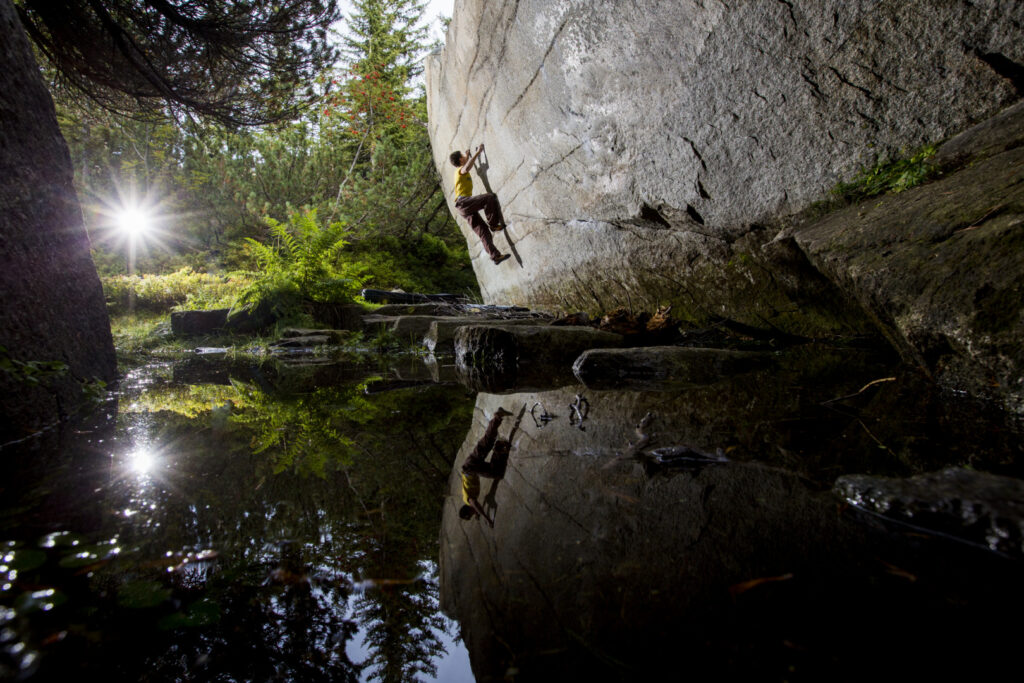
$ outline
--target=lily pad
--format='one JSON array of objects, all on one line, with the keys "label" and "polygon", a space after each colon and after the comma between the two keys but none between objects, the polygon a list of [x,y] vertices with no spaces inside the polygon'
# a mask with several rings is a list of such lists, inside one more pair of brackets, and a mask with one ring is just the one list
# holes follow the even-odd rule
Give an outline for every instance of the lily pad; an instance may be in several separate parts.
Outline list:
[{"label": "lily pad", "polygon": [[134,581],[122,585],[118,591],[118,604],[124,607],[135,608],[145,608],[157,606],[170,597],[171,590],[154,581]]},{"label": "lily pad", "polygon": [[65,568],[77,568],[93,564],[100,560],[103,550],[95,546],[78,546],[73,549],[74,551],[61,558],[59,565]]},{"label": "lily pad", "polygon": [[39,544],[42,548],[65,547],[72,547],[80,545],[85,540],[81,535],[67,531],[61,531],[48,534],[40,539]]},{"label": "lily pad", "polygon": [[66,602],[68,597],[56,589],[48,588],[23,593],[16,598],[14,602],[14,608],[19,615],[25,615],[41,611],[48,611]]},{"label": "lily pad", "polygon": [[30,549],[19,549],[8,552],[5,557],[5,562],[10,568],[19,572],[26,572],[39,567],[45,563],[47,557],[46,553],[40,550]]},{"label": "lily pad", "polygon": [[169,615],[160,620],[159,627],[164,630],[169,630],[186,627],[198,627],[211,625],[219,622],[221,615],[220,606],[211,600],[201,600],[189,606],[187,610]]}]

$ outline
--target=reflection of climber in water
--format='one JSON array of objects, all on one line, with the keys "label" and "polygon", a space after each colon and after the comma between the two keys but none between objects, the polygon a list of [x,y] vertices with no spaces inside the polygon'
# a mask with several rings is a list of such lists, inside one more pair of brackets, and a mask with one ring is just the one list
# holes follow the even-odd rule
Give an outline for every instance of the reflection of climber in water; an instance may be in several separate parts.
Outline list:
[{"label": "reflection of climber in water", "polygon": [[[478,516],[483,517],[492,528],[494,524],[493,517],[489,516],[479,500],[481,476],[498,481],[505,475],[510,449],[510,439],[497,439],[498,431],[504,417],[513,415],[500,407],[489,423],[484,434],[466,460],[462,467],[462,492],[464,504],[459,511],[459,516],[466,521]],[[488,496],[488,500],[493,497],[494,484]],[[494,449],[489,462],[485,459]]]}]

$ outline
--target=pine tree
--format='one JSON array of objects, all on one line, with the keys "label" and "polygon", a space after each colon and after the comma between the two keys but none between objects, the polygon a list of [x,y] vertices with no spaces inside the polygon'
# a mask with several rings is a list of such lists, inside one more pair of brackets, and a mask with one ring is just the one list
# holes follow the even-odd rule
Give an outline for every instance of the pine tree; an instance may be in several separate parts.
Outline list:
[{"label": "pine tree", "polygon": [[404,96],[411,92],[411,82],[422,73],[420,57],[425,50],[428,29],[422,22],[426,3],[415,0],[353,0],[354,10],[348,20],[349,32],[344,41],[344,53],[349,59],[350,66],[354,75],[363,77],[377,73],[380,80],[400,95]]},{"label": "pine tree", "polygon": [[21,23],[48,64],[59,73],[62,84],[119,113],[160,112],[166,106],[196,113],[233,125],[252,125],[291,118],[319,96],[304,86],[335,61],[336,51],[326,40],[326,29],[337,17],[336,0],[89,0],[21,0],[15,4]]}]

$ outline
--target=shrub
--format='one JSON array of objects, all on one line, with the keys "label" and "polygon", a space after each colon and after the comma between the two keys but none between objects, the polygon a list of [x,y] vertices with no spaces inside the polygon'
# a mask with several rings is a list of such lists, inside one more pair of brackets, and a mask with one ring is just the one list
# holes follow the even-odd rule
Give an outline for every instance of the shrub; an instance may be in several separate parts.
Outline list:
[{"label": "shrub", "polygon": [[141,311],[167,312],[173,309],[185,310],[230,307],[240,292],[250,284],[251,280],[241,273],[225,276],[194,272],[191,268],[184,268],[166,275],[117,275],[100,278],[111,313],[120,313],[128,310],[131,294],[135,295],[135,308]]},{"label": "shrub", "polygon": [[428,292],[468,293],[472,296],[479,296],[478,284],[469,261],[464,242],[450,246],[434,235],[421,233],[402,238],[385,235],[364,238],[353,246],[351,259],[366,266],[370,276],[368,280],[369,286],[385,289],[399,288],[405,291]]},{"label": "shrub", "polygon": [[273,242],[268,245],[247,237],[249,248],[260,269],[253,276],[253,282],[241,292],[235,304],[236,309],[258,309],[279,319],[287,319],[301,314],[308,303],[346,303],[354,301],[365,280],[362,267],[343,262],[340,256],[347,242],[345,238],[348,234],[341,222],[335,222],[322,227],[318,222],[316,210],[291,213],[287,223],[283,224],[271,218],[266,219]]},{"label": "shrub", "polygon": [[851,203],[889,192],[898,193],[924,183],[939,174],[939,169],[929,161],[936,155],[936,146],[927,145],[908,158],[882,162],[871,168],[864,169],[849,182],[838,184],[831,192],[837,199]]}]

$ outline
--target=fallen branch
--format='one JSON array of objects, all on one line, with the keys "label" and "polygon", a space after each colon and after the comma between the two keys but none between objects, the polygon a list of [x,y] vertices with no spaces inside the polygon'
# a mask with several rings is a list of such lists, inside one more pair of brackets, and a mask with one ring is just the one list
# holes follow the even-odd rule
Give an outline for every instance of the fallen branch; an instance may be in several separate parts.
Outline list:
[{"label": "fallen branch", "polygon": [[874,380],[865,385],[858,391],[852,394],[831,399],[825,401],[820,405],[826,405],[835,402],[855,397],[861,394],[869,388],[875,385],[883,383],[895,381],[896,377],[887,377]]}]

